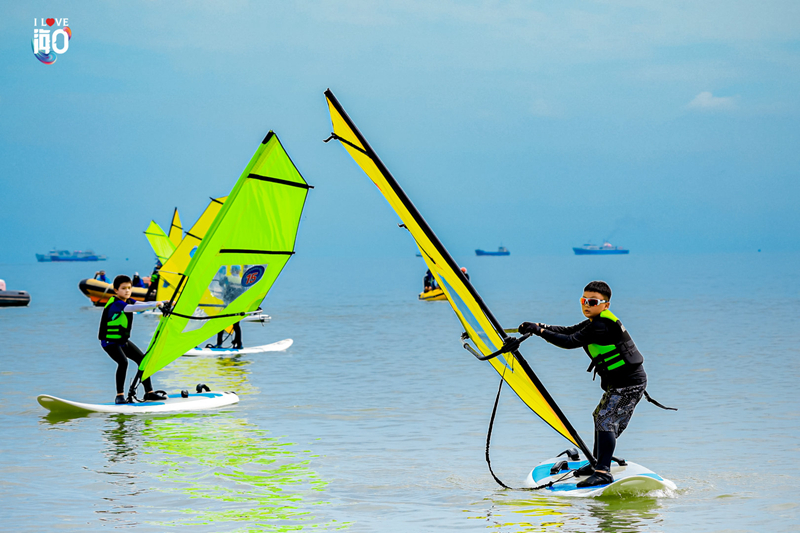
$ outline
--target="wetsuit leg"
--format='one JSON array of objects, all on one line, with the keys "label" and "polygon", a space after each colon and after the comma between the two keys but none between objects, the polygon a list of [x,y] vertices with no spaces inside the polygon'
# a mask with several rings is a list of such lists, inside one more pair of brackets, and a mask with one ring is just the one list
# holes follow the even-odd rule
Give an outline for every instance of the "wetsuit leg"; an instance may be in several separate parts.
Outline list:
[{"label": "wetsuit leg", "polygon": [[223,336],[225,332],[225,330],[221,330],[217,335],[217,338],[216,347],[221,349],[223,341]]},{"label": "wetsuit leg", "polygon": [[106,351],[106,353],[118,364],[115,377],[117,394],[123,394],[125,382],[128,363],[122,348],[120,345],[110,344],[102,348]]},{"label": "wetsuit leg", "polygon": [[610,470],[612,458],[616,444],[616,437],[613,431],[597,431],[597,464],[596,469],[609,472]]},{"label": "wetsuit leg", "polygon": [[233,344],[233,348],[242,348],[241,329],[238,321],[233,324],[234,337]]},{"label": "wetsuit leg", "polygon": [[[137,363],[137,368],[139,364],[140,364],[144,357],[144,355],[136,345],[129,340],[122,348],[126,357]],[[152,391],[153,389],[150,377],[142,381],[145,391]],[[123,378],[124,381],[124,375]]]}]

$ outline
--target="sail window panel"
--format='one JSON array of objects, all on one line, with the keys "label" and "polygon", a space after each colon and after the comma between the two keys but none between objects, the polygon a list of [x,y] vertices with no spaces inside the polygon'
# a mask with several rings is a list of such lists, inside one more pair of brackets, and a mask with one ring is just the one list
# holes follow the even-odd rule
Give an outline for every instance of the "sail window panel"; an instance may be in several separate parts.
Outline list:
[{"label": "sail window panel", "polygon": [[[232,303],[247,292],[257,287],[258,282],[265,278],[270,264],[264,263],[255,265],[227,264],[220,266],[211,281],[204,290],[201,298],[191,316],[202,318],[208,318],[223,314]],[[186,332],[199,329],[205,325],[206,320],[188,320],[184,330]]]}]

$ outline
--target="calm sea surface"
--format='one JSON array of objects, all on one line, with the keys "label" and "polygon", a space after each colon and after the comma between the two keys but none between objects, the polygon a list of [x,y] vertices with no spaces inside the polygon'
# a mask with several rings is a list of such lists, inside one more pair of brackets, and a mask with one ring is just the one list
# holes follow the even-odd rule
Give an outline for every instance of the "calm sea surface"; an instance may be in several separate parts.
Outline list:
[{"label": "calm sea surface", "polygon": [[[173,393],[205,382],[214,390],[236,390],[242,401],[231,408],[198,414],[53,418],[35,402],[40,392],[94,403],[113,400],[115,366],[96,341],[99,313],[77,289],[78,281],[93,274],[99,264],[0,264],[0,275],[10,288],[30,291],[30,308],[0,310],[0,530],[22,532],[130,529],[141,531],[426,531],[789,532],[800,528],[800,393],[798,254],[755,253],[671,256],[458,258],[469,270],[476,287],[505,328],[525,320],[570,325],[582,320],[577,300],[586,281],[604,278],[614,289],[613,307],[645,355],[651,396],[681,410],[669,413],[642,402],[615,454],[640,463],[678,483],[677,493],[659,497],[576,500],[498,488],[484,462],[485,435],[500,376],[460,347],[460,327],[446,302],[416,302],[425,266],[415,257],[365,261],[303,258],[301,246],[265,302],[272,323],[242,325],[246,347],[294,338],[289,351],[232,358],[182,357],[154,376],[155,386]],[[492,465],[508,485],[519,486],[534,464],[569,447],[567,442],[539,420],[506,388],[503,393],[493,435]],[[586,441],[592,439],[591,413],[602,392],[586,371],[587,359],[581,350],[563,351],[534,338],[522,345],[524,355]],[[144,349],[155,327],[156,319],[136,316],[133,340]],[[112,274],[148,271],[150,265],[113,260],[101,265]]]}]

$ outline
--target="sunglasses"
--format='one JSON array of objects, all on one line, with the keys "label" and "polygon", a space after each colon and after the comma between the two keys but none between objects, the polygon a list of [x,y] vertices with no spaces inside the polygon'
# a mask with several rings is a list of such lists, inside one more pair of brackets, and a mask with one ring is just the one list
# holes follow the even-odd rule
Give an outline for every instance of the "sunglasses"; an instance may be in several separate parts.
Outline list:
[{"label": "sunglasses", "polygon": [[608,303],[608,301],[595,298],[589,298],[582,297],[580,300],[581,304],[589,307],[593,307],[598,305],[602,303]]}]

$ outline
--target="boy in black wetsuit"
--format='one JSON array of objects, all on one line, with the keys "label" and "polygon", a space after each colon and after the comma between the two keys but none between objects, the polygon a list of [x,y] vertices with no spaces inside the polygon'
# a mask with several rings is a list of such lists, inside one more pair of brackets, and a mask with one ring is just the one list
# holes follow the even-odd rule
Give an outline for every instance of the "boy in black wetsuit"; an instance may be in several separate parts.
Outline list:
[{"label": "boy in black wetsuit", "polygon": [[592,475],[576,485],[586,487],[613,483],[610,467],[617,439],[628,425],[635,407],[645,393],[647,378],[643,365],[643,358],[622,323],[608,310],[612,291],[604,281],[593,281],[586,286],[581,300],[582,312],[588,319],[576,325],[567,327],[525,322],[518,327],[521,334],[532,333],[561,348],[570,349],[582,347],[592,360],[589,369],[600,375],[602,388],[605,392],[593,414],[595,427],[594,454],[597,460],[596,469],[588,465],[578,470],[575,475]]},{"label": "boy in black wetsuit", "polygon": [[[140,303],[130,298],[132,290],[131,278],[124,275],[118,275],[114,280],[113,285],[116,296],[112,296],[105,305],[100,324],[100,328],[98,337],[101,341],[101,345],[106,352],[118,365],[116,373],[116,391],[115,404],[122,404],[128,403],[123,393],[127,367],[127,359],[131,359],[139,365],[145,356],[129,338],[133,322],[133,313],[156,307],[161,307],[164,302],[152,302]],[[150,378],[142,382],[145,389],[144,401],[152,401],[165,399],[165,395],[161,392],[154,392]]]}]

